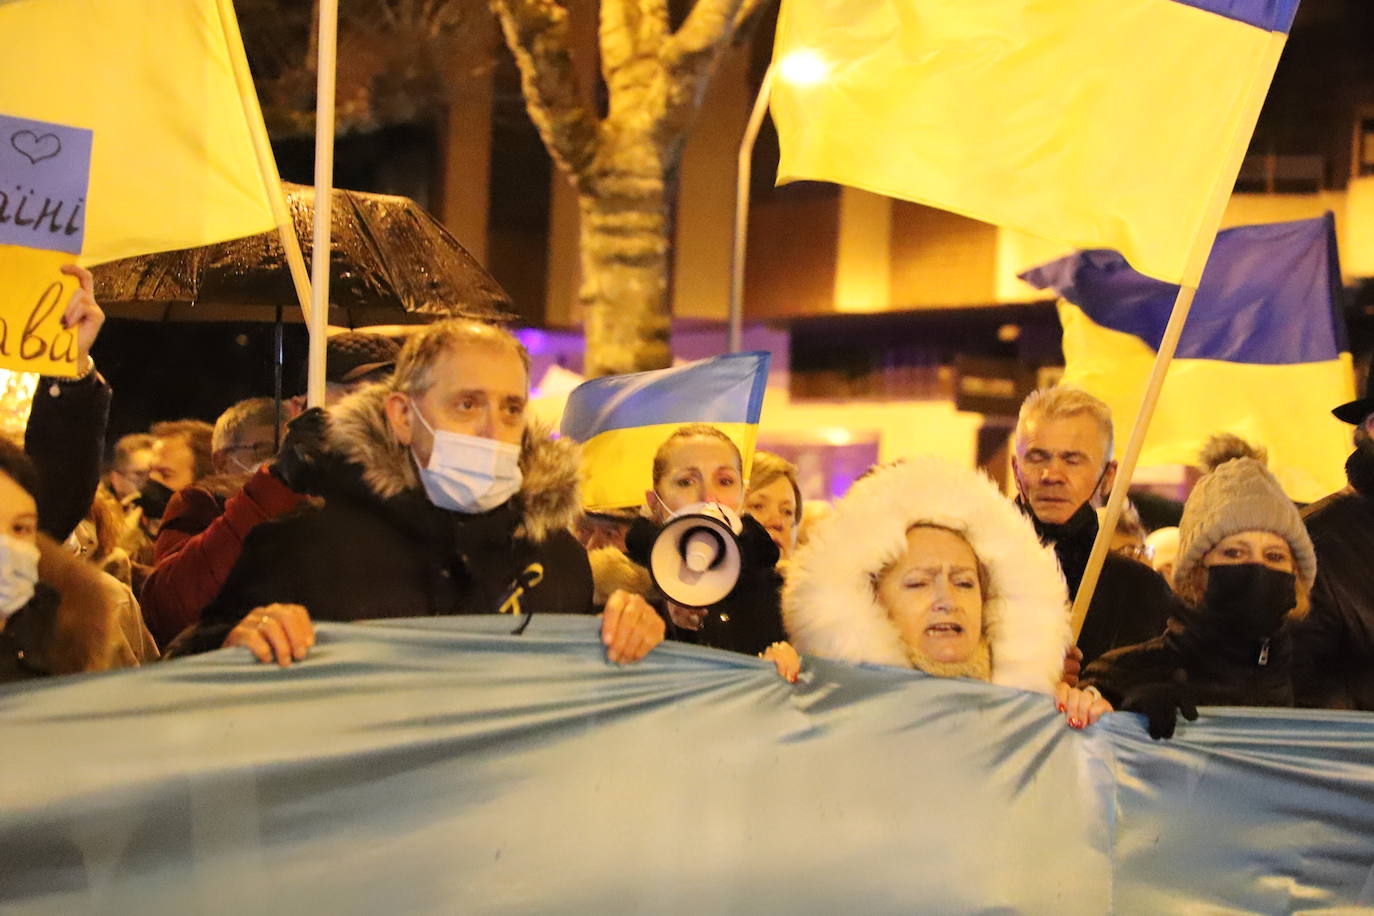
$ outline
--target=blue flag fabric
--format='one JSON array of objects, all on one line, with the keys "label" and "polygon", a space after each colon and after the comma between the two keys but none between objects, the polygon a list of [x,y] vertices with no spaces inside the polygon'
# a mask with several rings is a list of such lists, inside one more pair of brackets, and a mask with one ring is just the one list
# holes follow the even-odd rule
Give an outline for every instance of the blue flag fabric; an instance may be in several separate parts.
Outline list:
[{"label": "blue flag fabric", "polygon": [[1300,0],[1174,0],[1179,3],[1223,16],[1266,30],[1287,33],[1290,29]]},{"label": "blue flag fabric", "polygon": [[[1238,227],[1218,233],[1179,342],[1176,359],[1210,359],[1237,363],[1274,365],[1331,361],[1348,349],[1343,321],[1339,315],[1340,277],[1333,217],[1329,212],[1322,218]],[[1079,252],[1022,273],[1019,277],[1039,289],[1048,289],[1075,305],[1100,326],[1137,336],[1154,351],[1160,345],[1179,287],[1136,273],[1119,253],[1107,249]]]},{"label": "blue flag fabric", "polygon": [[542,617],[521,637],[510,637],[508,618],[472,618],[322,626],[313,658],[288,669],[257,665],[240,649],[135,670],[0,690],[5,800],[0,809],[0,911],[11,913],[311,912],[882,913],[998,911],[1040,913],[1277,912],[1374,905],[1374,716],[1360,713],[1208,710],[1168,745],[1148,740],[1136,716],[1117,713],[1082,733],[1067,729],[1046,697],[978,683],[810,659],[795,689],[756,658],[667,643],[638,665],[620,668],[605,663],[593,620]]}]

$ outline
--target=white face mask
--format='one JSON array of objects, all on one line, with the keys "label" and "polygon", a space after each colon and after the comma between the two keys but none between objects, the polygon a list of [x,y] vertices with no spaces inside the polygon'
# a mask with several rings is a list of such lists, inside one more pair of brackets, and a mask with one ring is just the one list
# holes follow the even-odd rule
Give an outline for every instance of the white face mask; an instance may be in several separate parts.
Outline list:
[{"label": "white face mask", "polygon": [[6,619],[29,603],[33,596],[38,579],[39,549],[35,544],[20,540],[10,535],[0,535],[0,620]]},{"label": "white face mask", "polygon": [[433,504],[444,509],[470,514],[482,513],[502,505],[518,492],[522,483],[522,474],[518,465],[520,450],[518,446],[486,438],[434,430],[411,400],[412,409],[419,421],[433,436],[433,445],[428,464],[421,467],[419,473],[428,497]]}]

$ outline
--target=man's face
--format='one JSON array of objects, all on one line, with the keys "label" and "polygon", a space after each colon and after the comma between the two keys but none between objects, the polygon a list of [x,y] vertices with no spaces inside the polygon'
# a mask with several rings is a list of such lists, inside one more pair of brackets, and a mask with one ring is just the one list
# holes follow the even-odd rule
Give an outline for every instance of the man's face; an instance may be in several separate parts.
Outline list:
[{"label": "man's face", "polygon": [[1085,503],[1091,499],[1099,485],[1110,486],[1115,468],[1114,464],[1103,473],[1105,441],[1097,419],[1086,413],[1065,417],[1032,417],[1023,425],[1013,458],[1013,467],[1021,493],[1038,519],[1045,524],[1064,524]]},{"label": "man's face", "polygon": [[141,449],[132,453],[123,466],[111,469],[109,476],[109,483],[117,498],[123,501],[138,493],[149,478],[149,474],[152,463],[153,453],[152,449]]},{"label": "man's face", "polygon": [[264,462],[272,458],[276,450],[274,431],[270,424],[243,427],[233,443],[215,455],[216,470],[222,473],[252,473]]},{"label": "man's face", "polygon": [[195,479],[195,456],[189,444],[181,436],[155,439],[152,454],[152,464],[149,476],[175,492],[191,485]]},{"label": "man's face", "polygon": [[[424,394],[410,399],[398,392],[388,397],[387,412],[394,432],[401,443],[412,447],[417,461],[422,467],[427,465],[433,448],[433,436],[424,426],[425,421],[435,430],[491,439],[519,446],[526,425],[527,375],[520,356],[509,348],[485,344],[462,343],[449,348],[440,355],[431,373],[432,385]],[[418,408],[424,422],[414,414]]]},{"label": "man's face", "polygon": [[1355,447],[1369,457],[1374,458],[1374,413],[1365,418],[1362,424],[1356,427],[1354,434]]}]

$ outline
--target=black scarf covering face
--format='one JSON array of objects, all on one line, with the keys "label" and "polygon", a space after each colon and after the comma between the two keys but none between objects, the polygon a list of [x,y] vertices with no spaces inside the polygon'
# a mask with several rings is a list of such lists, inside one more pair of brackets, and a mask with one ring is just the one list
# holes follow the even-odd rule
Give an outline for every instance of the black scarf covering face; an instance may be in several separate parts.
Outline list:
[{"label": "black scarf covering face", "polygon": [[1045,523],[1038,519],[1024,498],[1017,496],[1016,505],[1029,517],[1038,536],[1042,542],[1053,547],[1057,555],[1068,586],[1071,599],[1075,598],[1099,529],[1099,523],[1097,513],[1090,503],[1085,501],[1066,522],[1059,524]]}]

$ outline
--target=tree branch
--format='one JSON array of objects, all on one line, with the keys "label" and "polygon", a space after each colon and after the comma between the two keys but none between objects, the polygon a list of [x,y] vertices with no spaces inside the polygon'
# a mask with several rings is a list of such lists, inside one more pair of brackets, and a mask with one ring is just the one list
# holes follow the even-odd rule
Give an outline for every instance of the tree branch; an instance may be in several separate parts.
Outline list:
[{"label": "tree branch", "polygon": [[674,75],[709,68],[721,49],[729,40],[746,7],[756,5],[759,0],[698,0],[682,25],[665,45],[663,55],[664,66]]},{"label": "tree branch", "polygon": [[569,172],[578,190],[583,190],[590,179],[590,167],[596,152],[598,126],[595,118],[586,107],[571,54],[568,11],[555,0],[491,0],[491,6],[501,23],[503,34],[520,70],[522,89],[528,112],[553,159]]}]

